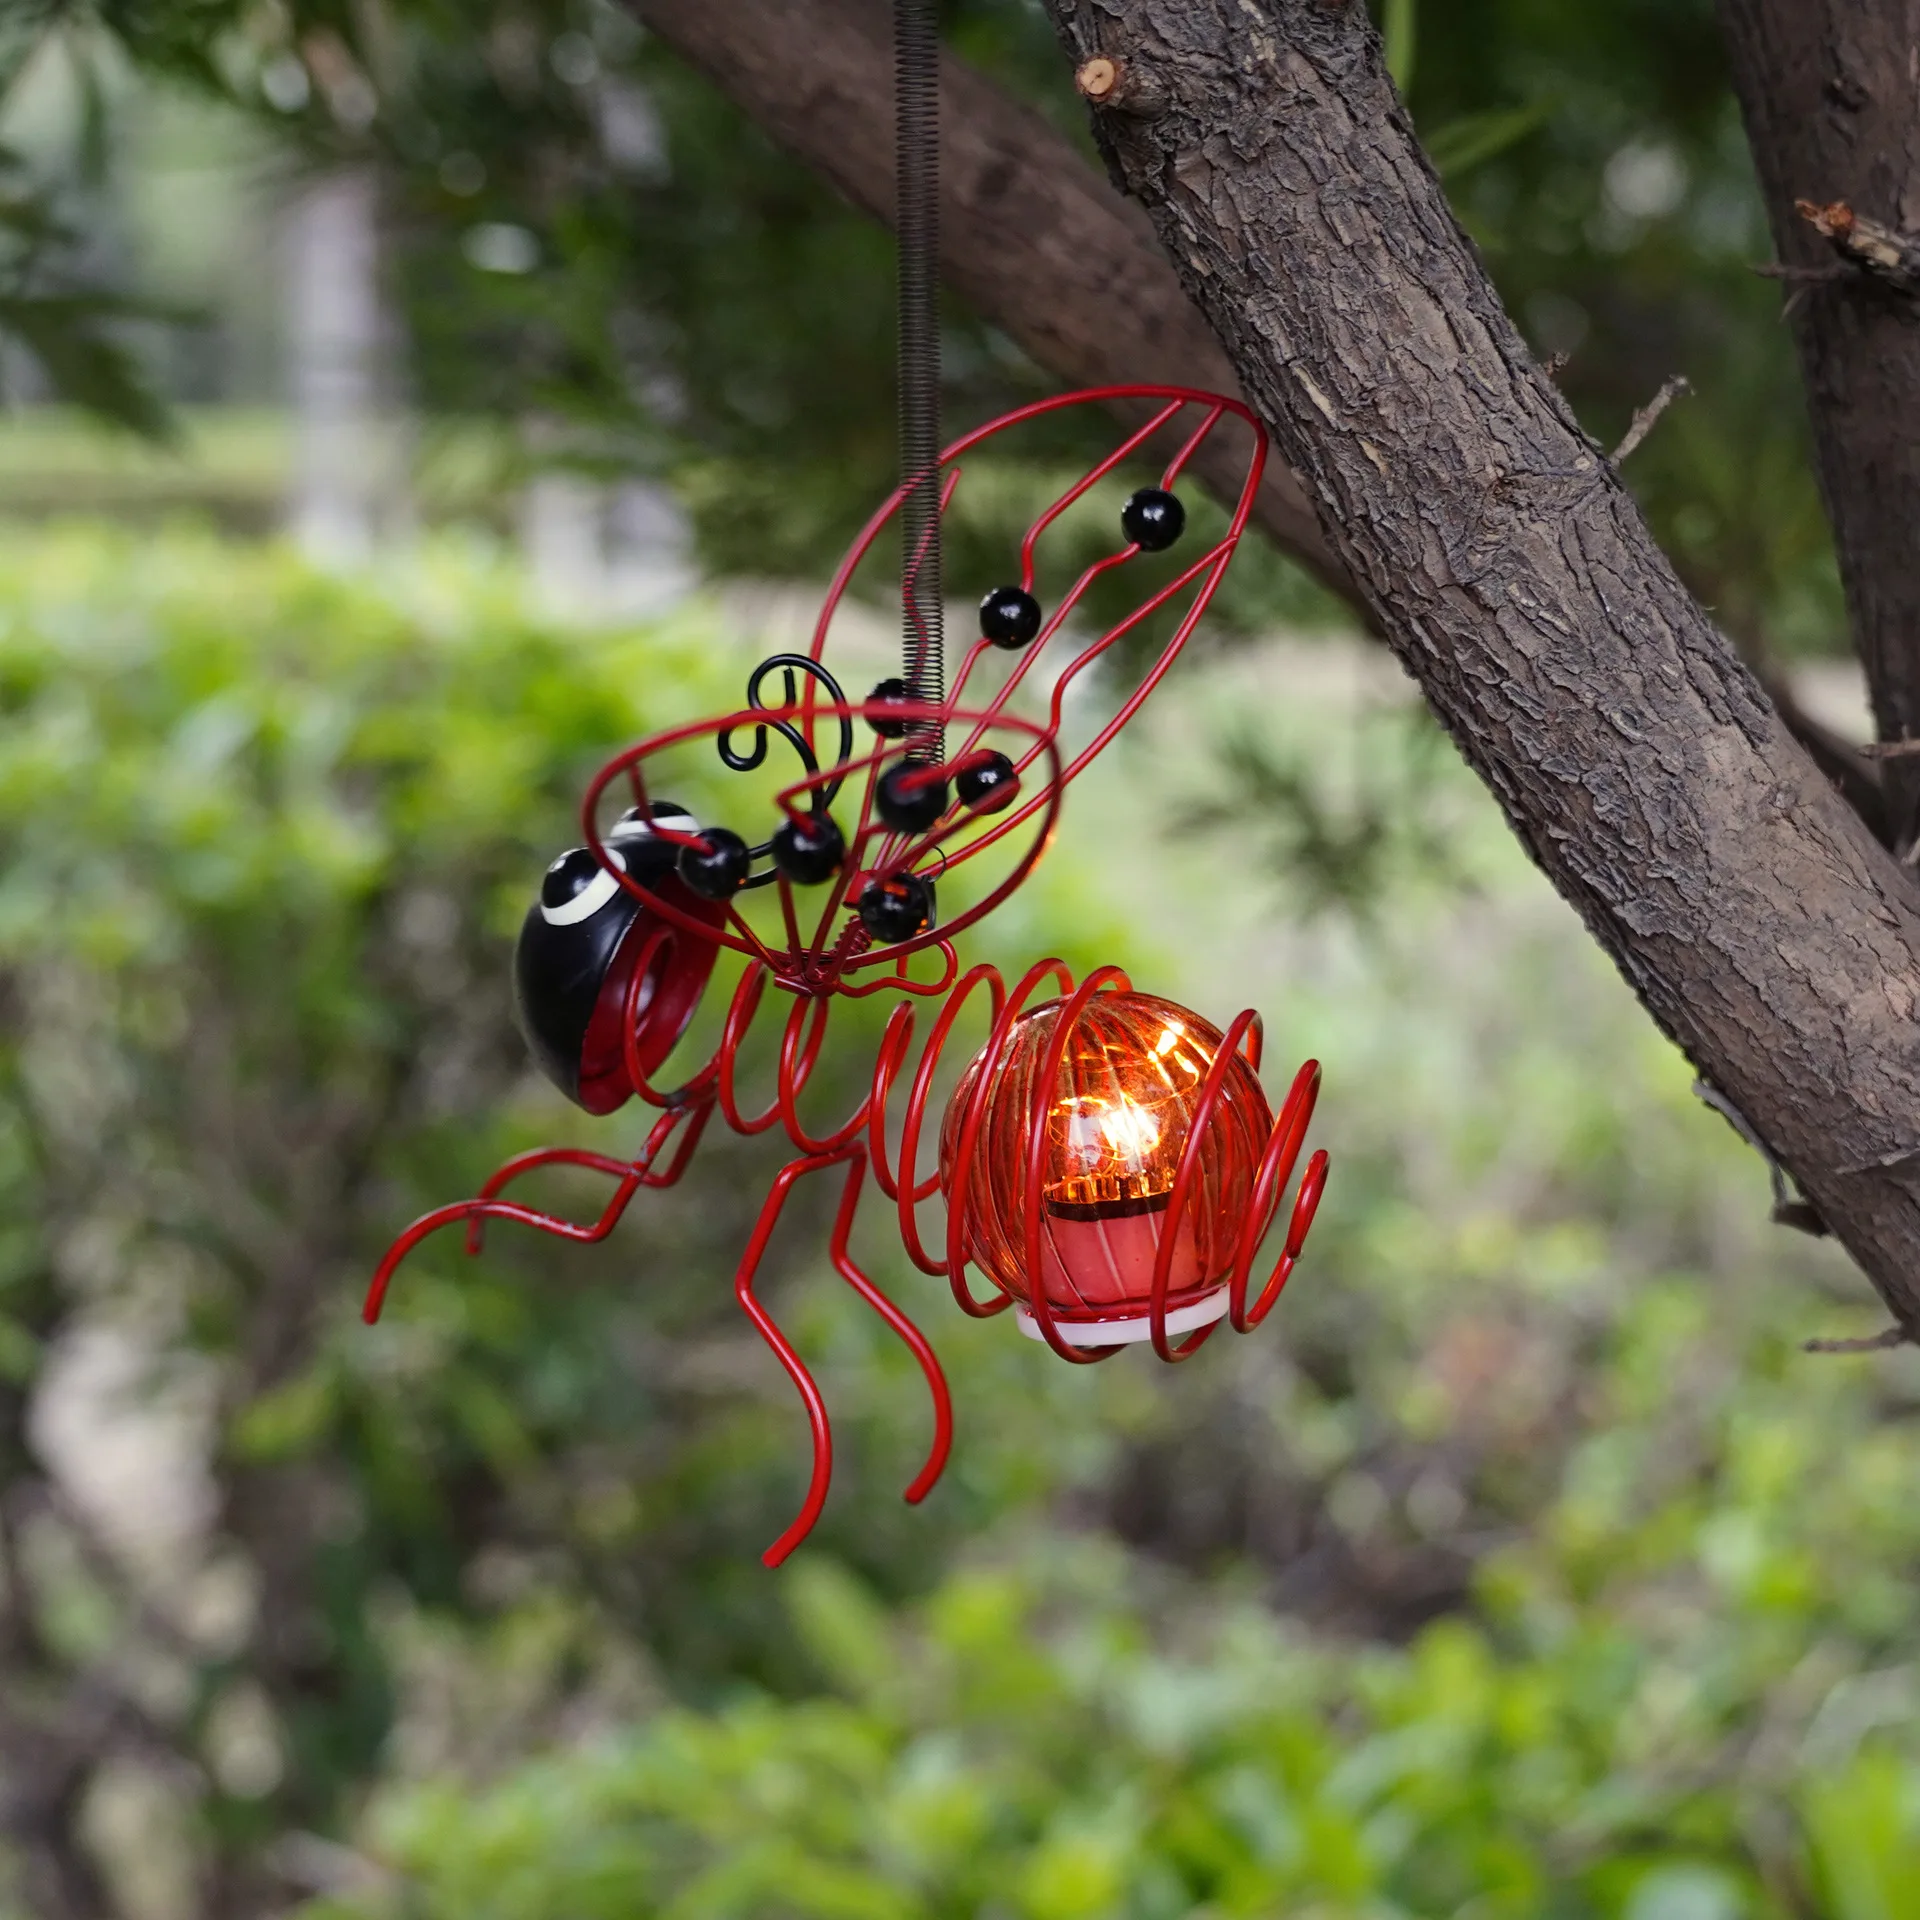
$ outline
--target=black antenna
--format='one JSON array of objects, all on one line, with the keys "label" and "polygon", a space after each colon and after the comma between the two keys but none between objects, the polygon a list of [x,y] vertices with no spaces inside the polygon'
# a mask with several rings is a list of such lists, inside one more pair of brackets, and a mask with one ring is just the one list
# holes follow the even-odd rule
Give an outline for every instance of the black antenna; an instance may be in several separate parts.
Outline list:
[{"label": "black antenna", "polygon": [[[904,679],[910,698],[936,704],[945,699],[939,455],[940,350],[938,304],[938,29],[936,0],[894,0],[896,71],[896,161],[898,265],[898,419],[902,508],[902,618]],[[944,730],[934,723],[918,723],[911,729],[913,758],[930,761],[944,759]]]}]

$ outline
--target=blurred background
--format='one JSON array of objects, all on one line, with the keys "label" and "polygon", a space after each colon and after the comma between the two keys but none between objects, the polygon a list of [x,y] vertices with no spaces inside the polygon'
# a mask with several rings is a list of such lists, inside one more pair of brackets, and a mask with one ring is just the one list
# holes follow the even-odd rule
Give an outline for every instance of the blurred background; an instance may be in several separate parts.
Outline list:
[{"label": "blurred background", "polygon": [[[1190,657],[1073,801],[1041,875],[969,954],[1111,962],[1217,1019],[1260,1006],[1276,1076],[1318,1054],[1335,1175],[1301,1274],[1267,1327],[1170,1372],[1137,1355],[1087,1371],[941,1302],[873,1222],[858,1251],[931,1332],[956,1383],[956,1462],[923,1510],[897,1499],[925,1446],[924,1389],[903,1350],[826,1269],[821,1196],[799,1196],[763,1289],[822,1377],[842,1451],[824,1524],[777,1575],[758,1564],[805,1484],[799,1408],[730,1298],[730,1273],[778,1148],[721,1136],[596,1250],[497,1231],[480,1259],[423,1251],[378,1332],[357,1321],[365,1276],[396,1227],[551,1138],[633,1150],[638,1119],[585,1123],[529,1071],[508,1014],[511,937],[593,767],[666,717],[736,705],[749,666],[800,629],[845,540],[892,481],[891,248],[607,1],[11,0],[0,12],[0,1914],[43,1920],[602,1920],[649,1915],[1905,1920],[1920,1913],[1920,1393],[1910,1357],[1810,1357],[1800,1343],[1882,1324],[1840,1255],[1768,1224],[1769,1179],[1535,872],[1381,651],[1283,558],[1247,547]],[[1842,729],[1862,724],[1780,300],[1707,0],[1388,0],[1381,26],[1424,137],[1518,319],[1602,443],[1675,372],[1692,381],[1627,470],[1671,555],[1750,659]],[[1083,136],[1045,20],[1024,0],[956,0],[951,42]],[[957,536],[955,576],[994,578],[1028,506],[1087,449],[1070,428],[982,488]],[[1048,389],[1006,341],[957,306],[947,318],[954,428]],[[822,1071],[852,1100],[878,1015],[846,1011]]]}]

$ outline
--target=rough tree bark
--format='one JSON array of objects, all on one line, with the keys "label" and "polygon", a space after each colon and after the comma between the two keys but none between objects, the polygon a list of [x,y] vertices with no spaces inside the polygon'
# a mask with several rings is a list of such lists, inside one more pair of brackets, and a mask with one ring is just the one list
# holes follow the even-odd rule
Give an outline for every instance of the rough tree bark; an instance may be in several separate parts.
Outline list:
[{"label": "rough tree bark", "polygon": [[[1874,7],[1857,0],[1719,0],[1719,16],[1779,259],[1789,271],[1794,328],[1812,419],[1816,465],[1835,538],[1854,639],[1868,678],[1877,729],[1884,740],[1920,738],[1920,570],[1913,545],[1920,522],[1920,311],[1913,298],[1863,270],[1850,270],[1796,207],[1796,200],[1846,203],[1857,215],[1911,233],[1920,228],[1920,10],[1911,1]],[[1898,842],[1911,845],[1920,815],[1920,760],[1894,760],[1883,771]]]},{"label": "rough tree bark", "polygon": [[[943,278],[1044,368],[1071,386],[1167,382],[1233,392],[1236,380],[1225,355],[1185,293],[1147,223],[1055,128],[950,54],[941,63]],[[706,73],[773,138],[826,178],[861,209],[889,222],[893,213],[892,49],[889,11],[875,0],[628,0],[636,14],[669,45]],[[1263,530],[1339,593],[1354,594],[1296,477],[1275,461],[1257,506]],[[1200,476],[1230,500],[1238,492],[1242,471],[1229,462]]]},{"label": "rough tree bark", "polygon": [[1228,352],[1244,389],[1319,504],[1329,536],[1395,648],[1540,865],[1577,909],[1653,1014],[1792,1170],[1911,1335],[1920,1325],[1920,893],[1794,742],[1752,676],[1679,583],[1615,472],[1529,357],[1421,154],[1359,0],[1045,0],[1072,57],[1119,60],[1157,111],[1099,113],[1100,140]]}]

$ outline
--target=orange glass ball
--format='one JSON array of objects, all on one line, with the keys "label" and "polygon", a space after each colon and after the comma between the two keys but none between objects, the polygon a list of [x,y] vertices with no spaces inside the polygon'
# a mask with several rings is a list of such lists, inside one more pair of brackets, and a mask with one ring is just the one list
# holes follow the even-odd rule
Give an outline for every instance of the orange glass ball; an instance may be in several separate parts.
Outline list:
[{"label": "orange glass ball", "polygon": [[[1026,1243],[1029,1149],[1036,1124],[1045,1134],[1038,1204],[1041,1286],[1061,1336],[1078,1346],[1113,1345],[1149,1338],[1153,1275],[1201,1091],[1223,1043],[1222,1031],[1176,1003],[1137,992],[1097,992],[1080,1009],[1050,1079],[1041,1087],[1065,1002],[1044,1003],[1018,1016],[996,1056],[987,1048],[969,1064],[948,1105],[942,1129],[939,1176],[950,1208],[961,1208],[966,1255],[993,1283],[1023,1305],[1022,1329],[1036,1335]],[[1190,1195],[1175,1231],[1166,1292],[1167,1333],[1183,1333],[1225,1315],[1227,1286],[1273,1116],[1255,1071],[1238,1051],[1230,1059],[1206,1125]],[[983,1073],[989,1074],[963,1194],[953,1191],[961,1140]]]}]

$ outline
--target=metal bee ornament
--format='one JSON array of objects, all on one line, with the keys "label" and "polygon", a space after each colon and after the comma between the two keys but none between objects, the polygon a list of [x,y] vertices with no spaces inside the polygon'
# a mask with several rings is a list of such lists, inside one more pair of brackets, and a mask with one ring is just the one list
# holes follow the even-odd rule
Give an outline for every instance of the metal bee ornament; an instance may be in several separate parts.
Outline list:
[{"label": "metal bee ornament", "polygon": [[[552,863],[523,927],[513,969],[519,1014],[535,1061],[563,1094],[598,1116],[637,1100],[657,1117],[630,1157],[554,1147],[511,1159],[474,1195],[411,1224],[380,1261],[365,1309],[376,1320],[397,1267],[424,1238],[459,1223],[473,1251],[488,1221],[516,1222],[568,1241],[602,1240],[641,1190],[675,1183],[714,1116],[740,1135],[778,1133],[786,1146],[734,1277],[737,1301],[795,1383],[812,1429],[812,1476],[799,1514],[763,1557],[775,1566],[808,1534],[825,1502],[833,1459],[829,1418],[813,1376],[753,1290],[762,1255],[795,1183],[822,1174],[841,1182],[830,1263],[905,1342],[923,1371],[934,1407],[933,1445],[905,1497],[918,1502],[936,1482],[952,1444],[952,1401],[938,1359],[911,1317],[862,1270],[849,1250],[857,1208],[871,1186],[893,1214],[908,1257],[975,1317],[1014,1311],[1020,1330],[1079,1365],[1142,1343],[1167,1362],[1187,1359],[1223,1324],[1246,1333],[1269,1314],[1300,1254],[1327,1177],[1323,1150],[1292,1185],[1318,1089],[1318,1064],[1302,1065],[1275,1114],[1260,1083],[1261,1020],[1246,1011],[1221,1028],[1102,967],[1078,982],[1063,961],[1043,958],[1011,985],[989,964],[962,969],[956,941],[1014,894],[1046,849],[1068,787],[1131,719],[1179,654],[1218,587],[1248,519],[1266,452],[1259,426],[1237,400],[1172,387],[1107,389],[1044,401],[968,435],[876,512],[835,575],[808,651],[761,663],[741,710],[665,731],[621,752],[593,778],[582,810],[582,844]],[[858,564],[920,486],[950,507],[966,455],[1005,430],[1057,409],[1146,402],[1146,418],[1040,514],[1021,542],[1016,580],[989,592],[949,691],[930,694],[926,618],[908,592],[908,674],[849,699],[827,663],[829,634]],[[1247,447],[1244,480],[1225,533],[1195,554],[1164,561],[1125,617],[1089,638],[1071,626],[1093,585],[1188,537],[1177,486],[1204,444],[1230,427]],[[1158,483],[1124,503],[1115,544],[1048,606],[1036,594],[1036,546],[1063,512],[1152,443],[1176,447]],[[822,1129],[800,1111],[838,999],[895,996],[863,1094],[839,1123]],[[795,762],[762,820],[703,821],[652,790],[661,760],[711,742],[726,768],[770,780],[776,742]],[[1172,636],[1070,757],[1061,742],[1069,696],[1079,726],[1111,676],[1088,677],[1117,642],[1163,612]],[[723,953],[740,966],[712,1056],[672,1090],[653,1079],[685,1035]],[[520,1180],[556,1165],[604,1176],[611,1189],[598,1217],[577,1222],[508,1196]],[[772,991],[778,1037],[774,1097],[756,1112],[741,1098],[741,1052]],[[970,1003],[988,1033],[938,1113],[932,1090]],[[1032,719],[1013,711],[1021,691],[1045,685]],[[945,1234],[922,1231],[935,1200],[945,1201]]]}]

